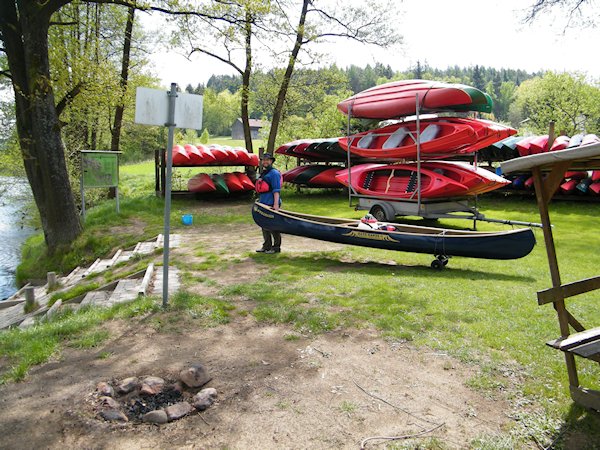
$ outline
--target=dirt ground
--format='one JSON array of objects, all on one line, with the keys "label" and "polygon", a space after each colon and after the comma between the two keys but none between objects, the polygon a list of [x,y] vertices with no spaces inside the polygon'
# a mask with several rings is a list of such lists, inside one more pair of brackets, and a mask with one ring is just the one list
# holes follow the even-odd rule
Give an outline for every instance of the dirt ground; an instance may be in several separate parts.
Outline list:
[{"label": "dirt ground", "polygon": [[[317,336],[301,336],[296,340],[284,339],[294,331],[289,327],[258,324],[251,315],[238,313],[251,307],[246,299],[237,299],[230,323],[210,329],[180,329],[161,333],[147,325],[151,317],[107,324],[112,336],[99,347],[91,350],[65,349],[55,360],[34,368],[23,382],[0,386],[0,448],[15,449],[47,448],[76,449],[191,449],[220,448],[243,449],[283,449],[360,448],[363,440],[370,437],[423,434],[412,442],[416,445],[434,437],[444,448],[467,448],[474,438],[498,434],[509,429],[511,405],[503,398],[488,398],[466,386],[467,380],[476,374],[477,368],[464,365],[446,355],[405,343],[383,340],[375,330],[341,330]],[[219,395],[217,403],[206,411],[165,425],[111,424],[97,418],[90,396],[98,382],[147,375],[174,377],[183,367],[196,362],[204,363],[213,378],[207,386],[216,388]],[[260,243],[260,231],[253,225],[187,228],[183,238],[184,243],[205,243],[207,249],[243,258]],[[249,260],[246,274],[210,272],[206,274],[220,286],[253,280],[267,269]],[[337,245],[284,236],[285,252],[303,252],[341,248]],[[392,443],[377,439],[364,442],[365,448],[385,448]],[[184,247],[173,252],[174,257],[191,258]],[[228,237],[234,231],[240,238],[233,243]],[[112,355],[104,360],[98,356],[108,352]]]}]

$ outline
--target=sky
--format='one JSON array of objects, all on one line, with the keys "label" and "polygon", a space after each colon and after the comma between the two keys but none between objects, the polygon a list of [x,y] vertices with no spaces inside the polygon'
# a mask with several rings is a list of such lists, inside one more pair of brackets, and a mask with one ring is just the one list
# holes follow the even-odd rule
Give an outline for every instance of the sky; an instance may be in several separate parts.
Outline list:
[{"label": "sky", "polygon": [[[390,66],[395,70],[405,70],[416,65],[417,60],[435,68],[445,69],[450,66],[468,67],[477,65],[499,68],[523,69],[529,72],[544,70],[582,72],[590,79],[600,80],[600,59],[595,52],[600,41],[600,28],[566,28],[567,19],[563,12],[558,10],[543,14],[533,24],[524,24],[523,19],[532,0],[405,0],[393,3],[398,5],[398,26],[404,42],[396,48],[386,50],[339,41],[323,47],[330,55],[328,61],[334,62],[340,67],[346,67],[352,64],[362,66],[379,62]],[[156,49],[150,57],[155,66],[155,72],[167,87],[172,81],[184,87],[188,84],[204,83],[214,74],[235,74],[229,66],[207,56],[195,55],[189,60],[180,55]]]}]

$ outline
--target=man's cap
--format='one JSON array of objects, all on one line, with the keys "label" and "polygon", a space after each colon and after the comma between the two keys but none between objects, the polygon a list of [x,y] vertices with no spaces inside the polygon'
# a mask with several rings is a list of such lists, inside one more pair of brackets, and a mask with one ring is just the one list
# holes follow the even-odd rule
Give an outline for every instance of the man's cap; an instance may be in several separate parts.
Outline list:
[{"label": "man's cap", "polygon": [[270,159],[274,161],[275,161],[275,157],[270,153],[264,153],[261,158],[262,159]]}]

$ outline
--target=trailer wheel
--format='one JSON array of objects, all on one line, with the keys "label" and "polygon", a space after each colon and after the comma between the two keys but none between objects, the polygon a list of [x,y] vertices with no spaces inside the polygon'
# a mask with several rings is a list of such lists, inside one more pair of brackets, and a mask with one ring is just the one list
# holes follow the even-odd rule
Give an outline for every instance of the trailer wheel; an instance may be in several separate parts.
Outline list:
[{"label": "trailer wheel", "polygon": [[438,259],[434,259],[431,264],[431,267],[436,270],[441,270],[445,267],[444,266],[443,262]]},{"label": "trailer wheel", "polygon": [[380,222],[388,222],[389,220],[383,207],[379,205],[375,205],[373,206],[372,206],[369,212],[372,215]]}]

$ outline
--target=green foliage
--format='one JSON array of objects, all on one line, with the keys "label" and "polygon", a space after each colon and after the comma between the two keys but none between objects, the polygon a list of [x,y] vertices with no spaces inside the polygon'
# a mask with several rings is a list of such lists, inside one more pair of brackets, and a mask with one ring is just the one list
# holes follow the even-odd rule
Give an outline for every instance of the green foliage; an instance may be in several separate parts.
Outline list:
[{"label": "green foliage", "polygon": [[203,124],[204,130],[208,130],[210,134],[219,136],[224,135],[231,135],[231,128],[236,119],[240,117],[241,111],[240,107],[241,101],[241,96],[240,92],[232,93],[227,90],[218,93],[211,88],[207,88],[204,92],[203,107]]},{"label": "green foliage", "polygon": [[[535,134],[548,134],[549,121],[554,121],[557,133],[570,136],[579,132],[594,133],[600,133],[600,88],[587,84],[583,75],[577,74],[547,72],[543,76],[528,80],[520,85],[516,93],[516,99],[511,112],[511,120],[520,120],[531,119],[524,124],[524,128]],[[513,122],[513,126],[519,125]]]},{"label": "green foliage", "polygon": [[205,128],[200,137],[199,142],[203,144],[208,144],[210,137],[209,133],[207,128]]}]

